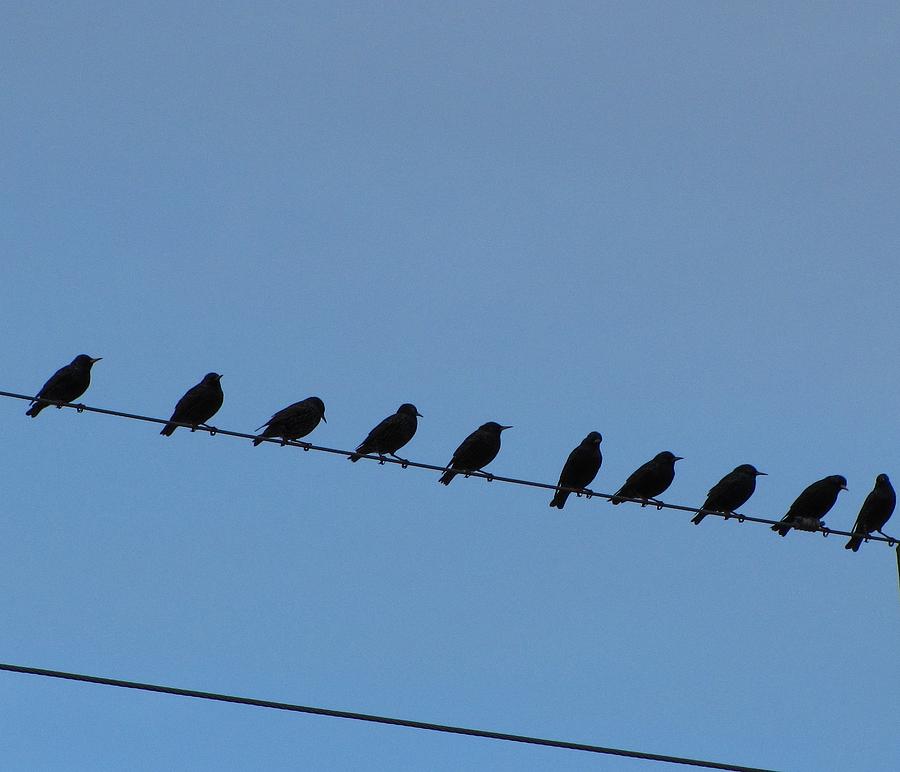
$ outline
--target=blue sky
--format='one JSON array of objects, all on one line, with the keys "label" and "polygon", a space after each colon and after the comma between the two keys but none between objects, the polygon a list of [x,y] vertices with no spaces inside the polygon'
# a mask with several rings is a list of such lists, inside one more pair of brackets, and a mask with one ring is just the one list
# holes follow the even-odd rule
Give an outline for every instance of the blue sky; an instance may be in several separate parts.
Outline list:
[{"label": "blue sky", "polygon": [[[746,461],[767,472],[746,512],[779,517],[808,482],[839,472],[850,481],[827,522],[848,529],[879,471],[900,478],[896,451],[900,161],[897,4],[532,3],[250,4],[4,4],[0,52],[2,301],[6,346],[3,390],[31,393],[78,352],[101,357],[86,402],[167,418],[177,398],[211,369],[224,374],[219,426],[250,432],[283,405],[316,393],[325,400],[328,419],[310,439],[348,449],[403,401],[425,414],[408,456],[443,464],[464,435],[488,419],[510,424],[494,472],[554,482],[568,451],[592,428],[603,432],[605,459],[595,488],[612,492],[636,466],[665,448],[685,457],[666,499],[696,506],[723,473]],[[575,498],[559,513],[543,492],[460,479],[444,490],[433,474],[179,431],[166,440],[150,425],[53,409],[30,421],[20,401],[0,400],[5,437],[2,661],[788,770],[896,770],[900,617],[895,554],[875,543],[852,556],[838,540],[735,524]],[[4,768],[49,769],[595,770],[663,768],[657,765],[5,675],[3,681]]]}]

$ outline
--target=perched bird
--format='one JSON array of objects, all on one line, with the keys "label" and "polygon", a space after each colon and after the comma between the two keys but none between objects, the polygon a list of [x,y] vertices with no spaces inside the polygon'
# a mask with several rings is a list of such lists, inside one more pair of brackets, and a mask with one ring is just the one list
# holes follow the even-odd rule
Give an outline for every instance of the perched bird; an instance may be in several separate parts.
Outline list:
[{"label": "perched bird", "polygon": [[847,490],[847,481],[842,475],[832,475],[811,484],[797,497],[780,523],[770,528],[784,537],[792,527],[798,527],[805,530],[815,530],[822,525],[821,520],[833,506],[841,490]]},{"label": "perched bird", "polygon": [[34,401],[40,399],[44,399],[62,403],[70,403],[82,395],[90,385],[90,377],[92,365],[101,359],[80,354],[72,362],[56,371],[46,382],[31,403],[31,407],[26,411],[26,415],[36,417],[49,403]]},{"label": "perched bird", "polygon": [[491,462],[497,455],[501,446],[501,432],[512,427],[504,426],[492,421],[482,425],[465,439],[455,451],[445,471],[438,481],[447,486],[459,471],[478,471]]},{"label": "perched bird", "polygon": [[222,375],[215,373],[207,373],[200,383],[190,388],[178,402],[170,419],[160,433],[169,437],[177,427],[177,423],[191,424],[193,432],[200,425],[205,424],[222,406],[224,397],[220,382]]},{"label": "perched bird", "polygon": [[[757,476],[767,474],[759,471],[751,464],[742,464],[729,473],[711,488],[701,509],[728,514],[732,514],[750,498],[755,490]],[[700,524],[706,515],[701,512],[691,519],[693,524]]]},{"label": "perched bird", "polygon": [[856,552],[865,537],[875,531],[885,537],[882,530],[894,511],[896,500],[896,495],[887,474],[879,474],[876,478],[874,489],[867,495],[853,527],[853,535],[844,548]]},{"label": "perched bird", "polygon": [[321,420],[326,422],[324,402],[316,395],[292,404],[277,412],[264,424],[256,429],[266,428],[262,434],[253,440],[253,445],[257,446],[266,438],[281,437],[283,442],[290,440],[296,440],[307,435],[313,431]]},{"label": "perched bird", "polygon": [[[559,478],[558,486],[567,488],[582,489],[586,488],[596,476],[602,464],[602,455],[599,447],[602,440],[601,434],[596,431],[591,431],[576,448],[571,451],[564,465]],[[557,490],[549,505],[562,510],[570,493],[569,491]]]},{"label": "perched bird", "polygon": [[640,467],[628,477],[625,483],[610,500],[612,504],[617,505],[627,498],[643,500],[642,507],[651,502],[656,503],[655,498],[666,490],[671,484],[674,479],[675,470],[674,466],[677,461],[683,459],[668,451],[664,451],[659,453],[652,459]]},{"label": "perched bird", "polygon": [[396,412],[383,420],[369,432],[367,436],[357,448],[355,453],[349,456],[349,461],[356,462],[362,455],[377,454],[380,458],[387,454],[403,462],[395,453],[410,441],[417,431],[417,417],[422,417],[413,404],[405,403],[398,408]]}]

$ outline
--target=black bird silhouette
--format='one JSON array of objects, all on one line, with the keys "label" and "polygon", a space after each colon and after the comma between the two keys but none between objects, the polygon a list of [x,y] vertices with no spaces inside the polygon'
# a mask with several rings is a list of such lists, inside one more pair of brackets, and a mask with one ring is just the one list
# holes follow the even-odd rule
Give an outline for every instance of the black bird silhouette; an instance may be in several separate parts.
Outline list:
[{"label": "black bird silhouette", "polygon": [[181,423],[190,424],[192,432],[199,426],[205,424],[222,406],[224,397],[220,382],[222,375],[215,373],[207,373],[199,384],[190,388],[178,402],[170,419],[160,433],[165,436],[169,436],[178,428],[176,424]]},{"label": "black bird silhouette", "polygon": [[[732,514],[750,498],[755,490],[757,476],[767,474],[759,471],[751,464],[742,464],[726,475],[708,491],[708,495],[701,509],[728,514]],[[693,524],[700,524],[706,515],[701,512],[691,519]]]},{"label": "black bird silhouette", "polygon": [[626,498],[637,499],[642,499],[642,507],[649,503],[660,504],[655,498],[665,491],[671,484],[674,479],[675,471],[675,462],[682,459],[669,451],[664,451],[659,453],[652,459],[640,467],[628,477],[625,483],[610,500],[613,505],[621,504]]},{"label": "black bird silhouette", "polygon": [[282,445],[289,440],[296,440],[305,436],[312,432],[321,420],[326,422],[324,402],[318,396],[312,396],[294,403],[277,412],[264,424],[256,429],[266,428],[262,434],[253,440],[253,445],[257,446],[266,438],[282,437]]},{"label": "black bird silhouette", "polygon": [[[558,487],[572,488],[581,490],[587,487],[597,475],[602,463],[602,455],[599,447],[602,440],[601,433],[592,430],[577,447],[570,452],[561,472],[558,483]],[[557,489],[550,503],[551,507],[563,509],[570,492]]]},{"label": "black bird silhouette", "polygon": [[453,478],[461,471],[478,471],[491,462],[498,455],[501,445],[501,432],[513,427],[501,425],[492,421],[482,425],[465,439],[456,450],[444,473],[438,481],[445,485],[449,485]]},{"label": "black bird silhouette", "polygon": [[362,455],[377,454],[380,458],[387,454],[403,462],[395,453],[410,441],[417,431],[417,417],[422,417],[413,404],[405,403],[398,408],[396,412],[383,420],[369,432],[367,436],[357,448],[355,453],[349,456],[349,461],[356,462]]},{"label": "black bird silhouette", "polygon": [[[56,371],[47,381],[36,396],[34,400],[41,399],[50,400],[61,403],[71,403],[85,392],[90,384],[91,367],[102,358],[93,358],[84,354],[80,354],[72,362]],[[45,402],[38,402],[33,400],[30,407],[26,412],[26,416],[35,417],[49,404]]]},{"label": "black bird silhouette", "polygon": [[784,537],[792,527],[798,527],[804,530],[815,530],[822,525],[822,519],[834,505],[841,490],[847,490],[847,481],[842,475],[832,475],[815,482],[810,485],[797,497],[780,523],[770,528]]},{"label": "black bird silhouette", "polygon": [[859,513],[853,528],[853,535],[844,548],[857,552],[864,538],[873,532],[877,532],[887,538],[882,529],[893,513],[896,503],[896,495],[887,474],[879,474],[876,478],[874,488],[867,496]]}]

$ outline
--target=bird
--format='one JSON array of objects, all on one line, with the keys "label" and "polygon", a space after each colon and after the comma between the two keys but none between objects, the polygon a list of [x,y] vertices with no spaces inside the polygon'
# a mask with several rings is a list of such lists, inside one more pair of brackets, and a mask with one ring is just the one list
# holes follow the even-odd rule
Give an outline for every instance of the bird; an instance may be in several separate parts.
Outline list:
[{"label": "bird", "polygon": [[25,415],[35,418],[50,403],[36,401],[43,399],[59,403],[58,408],[64,403],[71,403],[85,392],[90,384],[91,367],[103,358],[93,358],[82,353],[74,358],[72,362],[56,371],[47,381],[35,397]]},{"label": "bird", "polygon": [[659,504],[654,498],[666,490],[671,484],[674,479],[675,470],[674,466],[677,461],[683,458],[675,455],[669,451],[664,451],[659,453],[652,459],[640,467],[628,477],[624,484],[610,500],[612,504],[616,505],[628,498],[642,500],[642,507],[651,502]]},{"label": "bird", "polygon": [[190,424],[192,432],[200,425],[205,424],[222,406],[224,397],[220,382],[222,375],[212,372],[205,375],[201,382],[190,388],[178,402],[169,421],[159,433],[165,436],[170,436],[175,431],[178,423]]},{"label": "bird", "polygon": [[357,462],[363,455],[376,454],[383,459],[384,454],[389,455],[400,461],[405,461],[396,455],[396,451],[406,445],[413,437],[417,430],[417,417],[422,417],[413,404],[405,403],[398,408],[396,412],[383,420],[369,432],[365,439],[360,443],[355,452],[348,457],[351,462]]},{"label": "bird", "polygon": [[[742,464],[726,475],[708,491],[708,495],[701,509],[728,514],[732,514],[750,498],[755,490],[757,476],[768,474],[757,470],[752,464]],[[707,514],[701,511],[692,518],[692,523],[699,524]]]},{"label": "bird", "polygon": [[478,471],[491,462],[498,455],[501,445],[501,432],[513,426],[504,426],[492,421],[483,424],[466,438],[454,452],[452,458],[438,482],[448,486],[453,478],[461,471]]},{"label": "bird", "polygon": [[847,490],[847,479],[841,475],[831,475],[809,485],[794,501],[780,523],[774,525],[770,528],[784,538],[792,527],[798,527],[805,530],[816,530],[823,525],[822,519],[834,505],[841,490]]},{"label": "bird", "polygon": [[[597,475],[602,463],[602,454],[599,447],[603,437],[596,431],[591,431],[576,448],[571,451],[563,467],[557,484],[559,488],[572,488],[581,490],[587,487]],[[550,503],[551,507],[563,509],[570,492],[565,490],[557,490]]]},{"label": "bird", "polygon": [[324,402],[318,396],[312,396],[294,403],[277,412],[265,423],[255,431],[265,428],[262,434],[252,440],[254,447],[262,443],[265,438],[281,437],[283,445],[289,440],[296,440],[309,434],[315,429],[321,420],[326,422]]},{"label": "bird", "polygon": [[853,529],[853,535],[844,548],[857,552],[864,538],[873,532],[886,536],[882,529],[893,513],[896,503],[896,494],[887,475],[882,473],[877,476],[873,490],[867,496],[856,519]]}]

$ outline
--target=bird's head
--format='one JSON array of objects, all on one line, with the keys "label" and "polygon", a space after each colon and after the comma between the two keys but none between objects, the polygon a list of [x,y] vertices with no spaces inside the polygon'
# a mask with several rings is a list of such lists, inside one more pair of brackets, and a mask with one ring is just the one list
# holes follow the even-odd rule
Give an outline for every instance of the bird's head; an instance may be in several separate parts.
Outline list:
[{"label": "bird's head", "polygon": [[405,415],[422,417],[422,414],[418,412],[416,408],[413,404],[409,403],[404,403],[398,408],[397,413]]},{"label": "bird's head", "polygon": [[746,475],[759,476],[766,476],[767,473],[759,471],[751,464],[742,464],[737,467],[734,471],[738,473]]},{"label": "bird's head", "polygon": [[81,354],[74,359],[72,363],[75,367],[90,369],[94,363],[101,360],[101,357],[93,358],[85,354]]},{"label": "bird's head", "polygon": [[890,480],[887,474],[881,473],[876,478],[876,485],[890,485]]},{"label": "bird's head", "polygon": [[602,436],[599,432],[595,431],[591,431],[583,440],[583,444],[594,445],[598,446],[602,441]]},{"label": "bird's head", "polygon": [[307,401],[316,411],[320,416],[321,420],[327,423],[325,416],[325,407],[324,403],[322,399],[316,396],[312,396],[307,399]]},{"label": "bird's head", "polygon": [[501,425],[496,422],[491,421],[484,424],[479,427],[481,431],[482,430],[499,433],[505,430],[514,427],[510,426]]},{"label": "bird's head", "polygon": [[840,490],[848,490],[847,485],[847,481],[845,477],[841,475],[833,475],[828,478],[831,483]]},{"label": "bird's head", "polygon": [[214,372],[210,372],[203,377],[203,383],[210,385],[214,384],[219,382],[223,376],[222,374],[218,374]]},{"label": "bird's head", "polygon": [[684,458],[675,455],[669,451],[665,451],[658,453],[654,460],[660,462],[673,464],[679,460],[681,460]]}]

